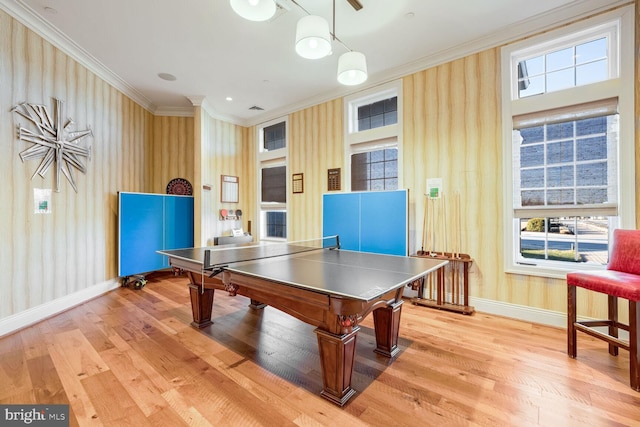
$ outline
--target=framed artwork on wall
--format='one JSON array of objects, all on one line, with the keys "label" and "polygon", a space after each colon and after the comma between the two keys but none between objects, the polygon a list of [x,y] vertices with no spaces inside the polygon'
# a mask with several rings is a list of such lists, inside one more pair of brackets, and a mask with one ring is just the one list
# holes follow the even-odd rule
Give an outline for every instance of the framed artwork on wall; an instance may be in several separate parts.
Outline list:
[{"label": "framed artwork on wall", "polygon": [[221,202],[226,203],[239,203],[239,179],[237,176],[221,175]]}]

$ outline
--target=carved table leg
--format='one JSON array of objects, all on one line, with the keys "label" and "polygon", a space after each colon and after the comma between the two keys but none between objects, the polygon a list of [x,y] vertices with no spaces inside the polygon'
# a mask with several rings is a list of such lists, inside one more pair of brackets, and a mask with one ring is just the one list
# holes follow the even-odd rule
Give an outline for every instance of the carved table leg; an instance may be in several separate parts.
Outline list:
[{"label": "carved table leg", "polygon": [[189,286],[192,310],[193,318],[192,326],[200,329],[210,325],[213,323],[211,320],[214,295],[214,289],[206,289],[202,290],[200,286],[190,283]]},{"label": "carved table leg", "polygon": [[254,299],[251,299],[251,301],[249,305],[250,308],[255,309],[262,309],[268,305]]},{"label": "carved table leg", "polygon": [[398,341],[401,311],[403,299],[393,304],[386,307],[379,308],[373,311],[374,322],[376,341],[376,347],[375,352],[387,357],[393,357],[399,352]]},{"label": "carved table leg", "polygon": [[323,388],[321,395],[332,402],[342,406],[355,394],[355,390],[351,388],[351,382],[354,364],[357,333],[360,327],[354,327],[351,332],[342,335],[338,335],[319,329],[313,331],[317,334],[323,381]]}]

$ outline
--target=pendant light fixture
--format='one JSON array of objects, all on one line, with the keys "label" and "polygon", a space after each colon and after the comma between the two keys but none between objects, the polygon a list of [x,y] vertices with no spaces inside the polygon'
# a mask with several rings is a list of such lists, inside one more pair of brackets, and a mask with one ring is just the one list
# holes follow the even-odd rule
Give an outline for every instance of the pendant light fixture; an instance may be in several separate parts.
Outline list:
[{"label": "pendant light fixture", "polygon": [[[364,53],[353,51],[335,35],[336,7],[333,0],[333,32],[331,32],[327,20],[320,16],[312,15],[303,7],[294,0],[289,0],[307,14],[298,21],[296,28],[295,49],[299,56],[309,59],[319,59],[332,54],[332,43],[335,39],[348,51],[339,57],[338,64],[337,78],[338,82],[344,85],[359,85],[368,79],[366,60]],[[231,7],[239,16],[252,21],[265,21],[271,19],[275,14],[277,9],[276,0],[230,0]],[[359,0],[348,0],[357,12],[363,7]]]},{"label": "pendant light fixture", "polygon": [[[333,0],[333,38],[341,43],[348,51],[340,56],[338,62],[337,80],[340,84],[351,86],[360,84],[366,81],[368,77],[366,61],[366,57],[363,53],[353,51],[346,46],[336,35],[335,24],[336,11],[335,0]],[[357,1],[349,1],[356,11],[361,9],[362,5]]]},{"label": "pendant light fixture", "polygon": [[357,85],[366,81],[368,77],[367,72],[366,59],[364,54],[360,52],[350,51],[341,55],[338,62],[338,67],[337,78],[338,82],[344,85]]},{"label": "pendant light fixture", "polygon": [[240,16],[248,20],[255,21],[264,21],[268,20],[274,16],[276,12],[276,5],[275,0],[230,0],[230,4],[233,10]]},{"label": "pendant light fixture", "polygon": [[331,35],[328,22],[322,17],[314,15],[307,15],[299,20],[297,24],[295,46],[296,51],[301,57],[309,59],[319,59],[331,54]]}]

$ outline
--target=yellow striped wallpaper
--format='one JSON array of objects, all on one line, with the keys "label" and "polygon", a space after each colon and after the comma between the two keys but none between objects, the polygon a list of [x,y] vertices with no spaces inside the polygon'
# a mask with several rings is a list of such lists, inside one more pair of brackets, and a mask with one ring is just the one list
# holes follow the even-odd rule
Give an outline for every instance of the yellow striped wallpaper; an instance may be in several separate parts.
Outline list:
[{"label": "yellow striped wallpaper", "polygon": [[[317,238],[322,235],[322,195],[327,192],[327,168],[343,168],[343,115],[342,98],[331,101],[290,114],[289,121],[288,173],[288,227],[290,240],[304,240]],[[292,193],[291,175],[303,172],[303,193]]]},{"label": "yellow striped wallpaper", "polygon": [[[0,270],[4,273],[0,293],[0,319],[113,279],[117,276],[117,191],[144,191],[146,145],[151,143],[151,126],[154,116],[5,13],[0,11],[0,146],[2,150],[0,160],[3,182],[0,188],[1,211],[0,218]],[[93,136],[80,143],[92,146],[91,159],[86,162],[87,173],[74,172],[78,188],[77,194],[65,178],[61,177],[60,192],[52,194],[51,214],[34,214],[34,189],[54,187],[54,167],[43,177],[32,177],[40,160],[20,161],[19,153],[32,145],[17,138],[17,125],[29,126],[26,120],[11,112],[11,108],[23,102],[42,104],[53,114],[54,106],[53,97],[64,101],[64,115],[74,120],[73,130],[93,129]]]},{"label": "yellow striped wallpaper", "polygon": [[194,117],[176,117],[154,116],[150,126],[151,128],[149,142],[145,148],[144,176],[145,182],[145,192],[154,193],[165,193],[168,183],[175,178],[184,178],[194,185],[194,130]]}]

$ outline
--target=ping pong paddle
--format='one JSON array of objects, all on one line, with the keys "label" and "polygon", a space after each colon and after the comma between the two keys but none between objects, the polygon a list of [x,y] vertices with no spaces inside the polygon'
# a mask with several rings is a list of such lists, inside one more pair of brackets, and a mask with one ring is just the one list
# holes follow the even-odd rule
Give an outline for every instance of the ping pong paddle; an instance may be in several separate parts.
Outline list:
[{"label": "ping pong paddle", "polygon": [[226,218],[228,214],[228,211],[225,209],[220,209],[220,214],[223,219],[227,219]]},{"label": "ping pong paddle", "polygon": [[240,218],[242,216],[242,212],[239,208],[237,211],[236,209],[235,215],[238,217],[236,218]]}]

